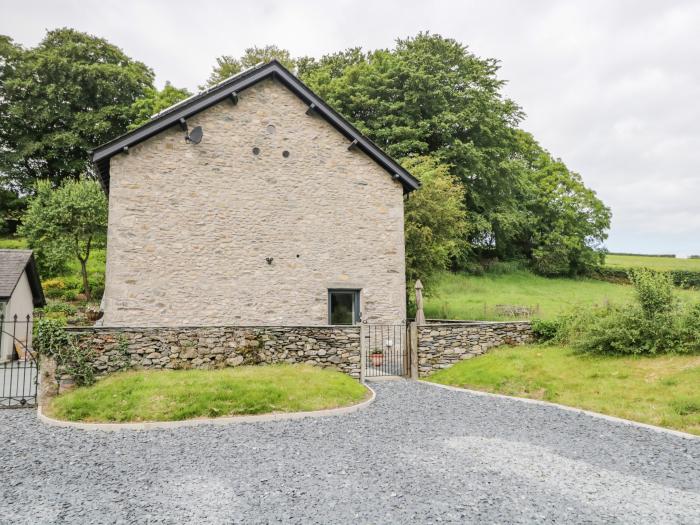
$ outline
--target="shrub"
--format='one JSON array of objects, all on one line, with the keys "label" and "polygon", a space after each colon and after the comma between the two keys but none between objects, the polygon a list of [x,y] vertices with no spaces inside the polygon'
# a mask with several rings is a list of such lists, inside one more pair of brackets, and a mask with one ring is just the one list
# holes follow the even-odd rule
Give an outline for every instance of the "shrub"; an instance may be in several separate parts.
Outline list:
[{"label": "shrub", "polygon": [[[634,269],[616,268],[608,267],[592,268],[588,275],[592,278],[615,283],[630,283],[629,274],[635,271]],[[674,285],[682,288],[691,289],[700,289],[700,271],[684,270],[669,270],[662,273],[668,274]]]},{"label": "shrub", "polygon": [[45,307],[36,310],[41,314],[49,318],[65,318],[76,314],[76,308],[69,304],[64,303],[60,302],[49,302]]},{"label": "shrub", "polygon": [[645,315],[649,318],[669,312],[674,307],[673,287],[672,280],[668,274],[661,273],[646,269],[636,269],[629,272],[629,278],[635,289],[637,301]]},{"label": "shrub", "polygon": [[42,281],[42,287],[44,292],[47,297],[52,298],[57,298],[61,297],[66,288],[66,284],[63,278],[52,278]]},{"label": "shrub", "polygon": [[552,277],[566,275],[570,274],[570,266],[569,253],[565,246],[559,245],[547,245],[540,248],[534,249],[532,255],[532,268],[534,272],[540,275]]},{"label": "shrub", "polygon": [[532,332],[539,341],[545,342],[553,340],[557,335],[561,327],[561,323],[560,319],[547,320],[541,319],[533,319],[531,323]]},{"label": "shrub", "polygon": [[77,386],[88,386],[95,382],[94,372],[92,364],[93,352],[90,347],[82,347],[76,344],[74,340],[65,330],[65,321],[56,319],[40,319],[36,326],[36,333],[34,337],[34,347],[41,354],[54,358],[57,366],[57,375],[65,374],[71,377]]},{"label": "shrub", "polygon": [[52,356],[61,351],[61,349],[69,344],[69,338],[68,334],[65,330],[65,321],[57,319],[40,319],[35,326],[35,333],[33,339],[33,345],[35,350],[43,355]]},{"label": "shrub", "polygon": [[102,297],[104,293],[105,283],[105,278],[104,273],[97,273],[89,275],[90,288],[92,292],[92,301],[99,301]]},{"label": "shrub", "polygon": [[637,270],[630,273],[629,278],[635,288],[637,304],[621,306],[609,306],[578,310],[547,324],[533,325],[533,330],[539,330],[543,335],[543,339],[562,344],[568,344],[578,351],[599,354],[645,354],[650,355],[674,352],[679,353],[700,352],[700,304],[686,305],[674,300],[670,275],[648,270]]},{"label": "shrub", "polygon": [[78,298],[79,292],[74,289],[67,289],[69,290],[65,290],[61,295],[60,298],[65,301],[74,301]]},{"label": "shrub", "polygon": [[475,261],[467,260],[461,266],[461,270],[468,274],[480,276],[485,274],[484,266],[480,263]]},{"label": "shrub", "polygon": [[526,267],[526,263],[521,260],[499,261],[496,260],[488,263],[486,267],[486,272],[493,275],[502,275],[509,274],[524,270]]}]

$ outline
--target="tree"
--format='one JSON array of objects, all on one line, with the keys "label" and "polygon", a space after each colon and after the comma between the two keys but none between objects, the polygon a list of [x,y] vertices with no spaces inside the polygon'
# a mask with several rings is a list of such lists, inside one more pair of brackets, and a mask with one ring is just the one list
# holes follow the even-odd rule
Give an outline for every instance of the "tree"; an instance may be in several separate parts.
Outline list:
[{"label": "tree", "polygon": [[132,118],[130,108],[153,84],[154,73],[142,63],[131,59],[115,46],[102,39],[70,29],[50,30],[36,48],[22,49],[6,37],[0,38],[0,55],[2,59],[0,93],[0,170],[7,186],[25,193],[31,192],[38,179],[48,179],[55,187],[68,178],[76,178],[85,171],[88,164],[88,150],[125,132]]},{"label": "tree", "polygon": [[409,283],[419,279],[429,288],[433,276],[439,271],[449,268],[451,260],[466,251],[465,240],[468,230],[467,215],[464,206],[464,189],[459,181],[449,173],[448,167],[429,157],[414,157],[405,160],[402,165],[421,181],[421,188],[409,194],[405,204],[406,275]]},{"label": "tree", "polygon": [[240,72],[242,68],[239,60],[230,55],[224,55],[216,58],[216,64],[213,68],[211,73],[207,80],[205,85],[199,86],[199,88],[203,90],[217,84],[226,79]]},{"label": "tree", "polygon": [[531,259],[533,267],[538,273],[551,276],[581,274],[601,264],[603,256],[602,246],[610,226],[611,212],[597,197],[595,193],[584,185],[580,175],[569,170],[561,160],[555,159],[535,141],[530,134],[520,131],[518,135],[521,160],[524,164],[524,180],[519,201],[527,218],[514,240],[514,246],[520,247],[517,251]]},{"label": "tree", "polygon": [[192,95],[188,90],[174,87],[170,82],[166,82],[165,86],[161,91],[156,88],[147,88],[143,96],[135,101],[131,107],[131,111],[133,118],[133,122],[129,125],[129,129],[134,129],[146,122],[155,114]]},{"label": "tree", "polygon": [[[301,79],[309,78],[317,72],[329,79],[338,77],[342,75],[345,69],[349,66],[367,61],[368,55],[359,47],[349,48],[343,51],[325,55],[318,60],[313,57],[301,57],[296,59],[297,74]],[[314,77],[315,83],[319,84],[322,80],[318,77]]]},{"label": "tree", "polygon": [[475,248],[492,249],[496,244],[510,242],[498,224],[519,221],[515,197],[519,174],[508,162],[517,148],[515,129],[522,117],[520,107],[500,94],[503,82],[497,78],[498,64],[496,60],[478,58],[457,41],[422,32],[417,37],[397,41],[395,50],[378,50],[364,55],[354,50],[322,60],[320,66],[305,66],[304,80],[330,104],[391,155],[399,159],[414,155],[431,155],[450,166],[450,172],[463,183],[470,226],[470,242]]},{"label": "tree", "polygon": [[254,66],[262,62],[268,62],[275,58],[283,64],[287,69],[294,70],[295,66],[295,61],[287,50],[279,48],[273,44],[262,47],[255,46],[245,49],[243,56],[239,59],[229,55],[223,55],[217,58],[216,63],[205,85],[199,87],[202,89],[212,86],[246,69]]},{"label": "tree", "polygon": [[556,160],[519,127],[523,114],[519,106],[502,95],[503,81],[497,77],[499,67],[497,60],[480,58],[470,53],[467,47],[451,39],[420,32],[416,37],[397,41],[395,48],[364,53],[359,49],[351,49],[314,60],[307,57],[299,60],[299,74],[306,83],[382,148],[397,159],[427,155],[450,167],[448,171],[459,179],[464,190],[468,226],[463,244],[471,258],[529,259],[538,271],[549,274],[579,272],[600,262],[600,247],[610,223],[610,212],[590,189],[586,188],[579,175],[569,171],[561,161]]},{"label": "tree", "polygon": [[18,195],[13,191],[0,187],[0,233],[6,233],[11,234],[15,232],[17,225],[26,206],[26,199]]},{"label": "tree", "polygon": [[35,196],[31,199],[20,230],[21,234],[26,237],[30,247],[37,251],[37,263],[47,269],[47,261],[55,265],[72,254],[80,262],[84,293],[88,301],[92,298],[87,271],[87,264],[93,248],[104,246],[106,239],[107,215],[107,199],[98,182],[91,179],[82,178],[77,180],[67,180],[54,190],[50,181],[42,180],[37,183]]}]

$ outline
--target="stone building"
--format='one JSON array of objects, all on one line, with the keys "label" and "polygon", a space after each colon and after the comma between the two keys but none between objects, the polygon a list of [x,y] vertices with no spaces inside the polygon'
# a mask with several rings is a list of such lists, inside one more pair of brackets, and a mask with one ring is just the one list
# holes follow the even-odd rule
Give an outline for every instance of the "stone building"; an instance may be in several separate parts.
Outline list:
[{"label": "stone building", "polygon": [[[23,353],[25,347],[31,347],[33,315],[33,308],[45,306],[45,300],[32,250],[0,249],[0,363],[9,361]],[[0,395],[3,395],[1,387]]]},{"label": "stone building", "polygon": [[419,182],[325,103],[277,61],[247,70],[154,116],[145,125],[94,150],[93,161],[109,199],[109,215],[106,282],[103,304],[105,326],[267,325],[314,325],[399,322],[406,318],[403,196],[419,186]]}]

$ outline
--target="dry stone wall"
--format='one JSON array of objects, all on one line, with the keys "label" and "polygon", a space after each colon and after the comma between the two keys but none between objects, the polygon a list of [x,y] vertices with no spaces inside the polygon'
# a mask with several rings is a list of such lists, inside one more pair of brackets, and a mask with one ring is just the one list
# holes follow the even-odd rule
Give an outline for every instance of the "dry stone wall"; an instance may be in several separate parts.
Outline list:
[{"label": "dry stone wall", "polygon": [[530,322],[481,322],[479,323],[458,323],[430,324],[418,327],[418,368],[419,376],[423,377],[440,369],[448,368],[456,363],[485,353],[489,349],[504,344],[524,344],[533,340]]},{"label": "dry stone wall", "polygon": [[304,363],[322,367],[334,368],[356,378],[360,377],[360,326],[336,327],[238,327],[131,328],[110,328],[104,327],[68,329],[76,338],[78,345],[91,348],[94,353],[93,363],[96,373],[101,376],[128,368],[143,369],[212,369],[232,366],[283,363]]}]

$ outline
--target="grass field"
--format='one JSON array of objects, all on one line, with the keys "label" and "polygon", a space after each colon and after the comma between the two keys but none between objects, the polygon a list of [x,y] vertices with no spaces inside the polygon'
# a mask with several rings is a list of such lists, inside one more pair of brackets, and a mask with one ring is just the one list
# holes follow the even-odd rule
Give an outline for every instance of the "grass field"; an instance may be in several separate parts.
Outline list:
[{"label": "grass field", "polygon": [[672,270],[679,270],[700,271],[700,259],[688,259],[665,257],[640,256],[624,255],[616,255],[608,254],[605,259],[605,266],[615,268],[634,268],[643,267],[661,271]]},{"label": "grass field", "polygon": [[450,368],[435,373],[428,380],[438,383],[516,396],[545,400],[637,421],[676,429],[700,435],[700,356],[667,356],[648,358],[635,358],[595,357],[578,355],[566,348],[534,345],[523,347],[509,347],[496,349],[479,358],[461,362]]},{"label": "grass field", "polygon": [[[424,310],[427,318],[477,320],[493,320],[534,317],[548,319],[579,306],[600,305],[608,303],[622,304],[631,301],[634,292],[631,286],[589,279],[546,278],[523,270],[504,274],[488,274],[481,276],[447,273],[441,274],[433,291],[425,300]],[[503,315],[498,305],[529,307],[531,314],[511,315]],[[700,292],[689,290],[678,290],[678,295],[685,300],[700,300]]]},{"label": "grass field", "polygon": [[358,403],[367,397],[368,390],[358,382],[345,374],[304,365],[274,365],[241,367],[215,370],[159,371],[133,371],[112,375],[89,387],[80,388],[55,398],[47,408],[47,413],[55,418],[73,421],[108,422],[173,421],[202,417],[216,417],[249,414],[308,411],[333,408]]}]

